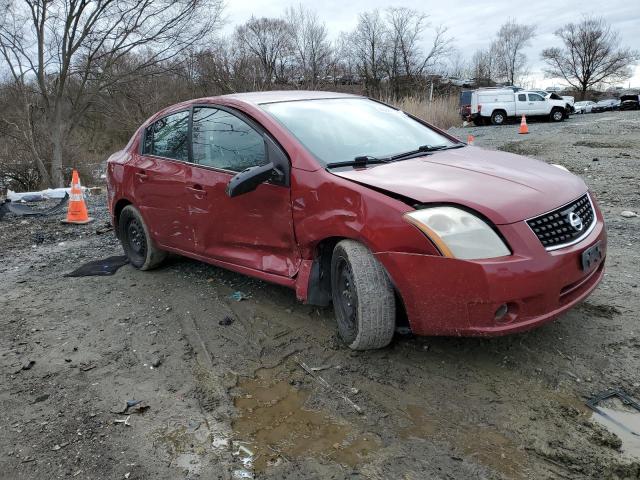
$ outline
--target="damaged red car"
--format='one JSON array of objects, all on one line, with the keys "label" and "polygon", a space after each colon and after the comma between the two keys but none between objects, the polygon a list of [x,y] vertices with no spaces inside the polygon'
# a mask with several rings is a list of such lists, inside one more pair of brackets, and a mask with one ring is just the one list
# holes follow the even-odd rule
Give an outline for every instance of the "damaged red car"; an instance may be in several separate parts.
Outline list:
[{"label": "damaged red car", "polygon": [[158,266],[170,251],[294,289],[299,300],[316,305],[333,305],[340,337],[354,350],[385,347],[402,321],[417,335],[492,336],[527,330],[550,321],[588,296],[603,277],[606,252],[606,233],[602,214],[583,180],[563,168],[521,156],[466,145],[450,135],[398,109],[364,97],[324,92],[287,91],[237,94],[193,100],[164,109],[141,126],[124,149],[108,159],[108,201],[114,227],[132,265],[144,271]]}]

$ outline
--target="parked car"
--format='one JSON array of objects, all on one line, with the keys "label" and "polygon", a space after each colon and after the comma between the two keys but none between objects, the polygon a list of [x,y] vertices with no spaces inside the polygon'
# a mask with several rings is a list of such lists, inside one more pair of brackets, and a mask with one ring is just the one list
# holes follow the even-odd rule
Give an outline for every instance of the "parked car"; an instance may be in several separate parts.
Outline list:
[{"label": "parked car", "polygon": [[635,110],[640,109],[640,95],[635,94],[633,95],[622,95],[620,98],[620,107],[619,105],[620,110]]},{"label": "parked car", "polygon": [[533,92],[538,93],[547,98],[554,100],[564,100],[565,104],[565,110],[568,115],[575,112],[574,104],[576,99],[572,96],[561,96],[557,93],[543,90],[533,90]]},{"label": "parked car", "polygon": [[596,113],[608,111],[618,110],[620,105],[620,99],[604,99],[599,101],[594,105],[592,107],[592,113]]},{"label": "parked car", "polygon": [[465,120],[469,120],[471,117],[471,108],[472,90],[466,91],[460,91],[459,102],[460,105],[459,110],[460,116]]},{"label": "parked car", "polygon": [[579,101],[574,104],[575,112],[575,113],[579,114],[590,113],[592,112],[592,108],[596,105],[596,102],[590,101]]},{"label": "parked car", "polygon": [[294,289],[298,299],[314,305],[333,305],[341,338],[354,350],[387,346],[406,311],[409,328],[418,335],[492,336],[527,330],[550,321],[588,296],[603,277],[607,240],[602,214],[583,180],[562,168],[517,155],[472,147],[413,116],[379,102],[345,93],[290,91],[235,94],[194,100],[171,106],[155,114],[138,129],[125,148],[108,158],[108,204],[112,222],[132,266],[144,271],[159,266],[169,251]]},{"label": "parked car", "polygon": [[511,117],[520,117],[521,115],[546,117],[555,122],[563,121],[567,115],[565,101],[552,99],[534,91],[519,90],[515,92],[511,89],[493,88],[484,88],[472,92],[471,105],[471,119],[478,125],[489,123],[496,125],[502,125]]}]

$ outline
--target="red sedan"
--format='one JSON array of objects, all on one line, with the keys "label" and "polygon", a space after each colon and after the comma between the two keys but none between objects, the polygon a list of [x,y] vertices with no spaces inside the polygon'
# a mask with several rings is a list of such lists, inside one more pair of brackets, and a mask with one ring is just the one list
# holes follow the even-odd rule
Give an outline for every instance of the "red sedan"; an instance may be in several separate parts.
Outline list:
[{"label": "red sedan", "polygon": [[468,146],[446,133],[400,110],[366,98],[336,93],[291,91],[236,94],[190,101],[161,110],[138,129],[125,148],[108,159],[108,200],[114,226],[132,265],[144,271],[158,266],[169,251],[295,289],[298,299],[316,305],[333,304],[340,336],[352,349],[380,348],[390,343],[403,309],[413,332],[420,335],[499,335],[529,329],[551,320],[589,295],[603,277],[607,238],[602,215],[583,180],[563,169],[530,158]]}]

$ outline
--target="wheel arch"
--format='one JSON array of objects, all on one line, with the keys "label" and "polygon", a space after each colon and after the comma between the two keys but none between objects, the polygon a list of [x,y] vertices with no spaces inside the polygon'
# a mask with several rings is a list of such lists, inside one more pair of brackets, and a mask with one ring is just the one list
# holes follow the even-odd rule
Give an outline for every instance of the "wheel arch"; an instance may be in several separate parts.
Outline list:
[{"label": "wheel arch", "polygon": [[114,230],[117,236],[119,235],[119,223],[120,215],[122,211],[125,207],[129,205],[134,205],[129,199],[125,198],[120,198],[115,204],[113,210],[113,222]]},{"label": "wheel arch", "polygon": [[331,236],[323,239],[317,242],[313,250],[313,256],[311,266],[308,277],[306,303],[319,306],[327,306],[331,304],[331,261],[334,248],[341,240],[348,239],[361,242],[360,240],[343,236]]},{"label": "wheel arch", "polygon": [[507,123],[508,119],[508,115],[506,110],[503,108],[496,108],[491,111],[491,114],[489,118],[492,123],[494,123],[494,115],[498,113],[502,113],[504,117],[504,119],[503,123]]},{"label": "wheel arch", "polygon": [[[344,236],[332,236],[323,238],[315,245],[313,257],[308,277],[305,303],[318,306],[328,306],[332,303],[331,298],[331,262],[335,246],[342,240],[352,240],[361,243],[371,251],[370,246],[360,238],[356,238]],[[384,264],[380,262],[382,266],[385,270],[393,286],[396,297],[396,306],[398,309],[398,323],[402,326],[409,326],[406,311],[404,299],[398,289],[394,280]]]}]

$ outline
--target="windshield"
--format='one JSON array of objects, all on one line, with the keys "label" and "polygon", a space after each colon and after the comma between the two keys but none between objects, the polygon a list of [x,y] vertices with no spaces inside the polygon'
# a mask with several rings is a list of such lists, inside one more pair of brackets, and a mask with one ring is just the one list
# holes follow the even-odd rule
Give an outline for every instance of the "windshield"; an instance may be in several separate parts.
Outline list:
[{"label": "windshield", "polygon": [[455,145],[456,143],[408,116],[402,112],[365,98],[342,98],[338,99],[328,99],[281,102],[260,105],[285,127],[324,165],[338,163],[352,162],[355,158],[364,156],[382,158],[389,157],[427,145],[431,147],[446,147]]}]

